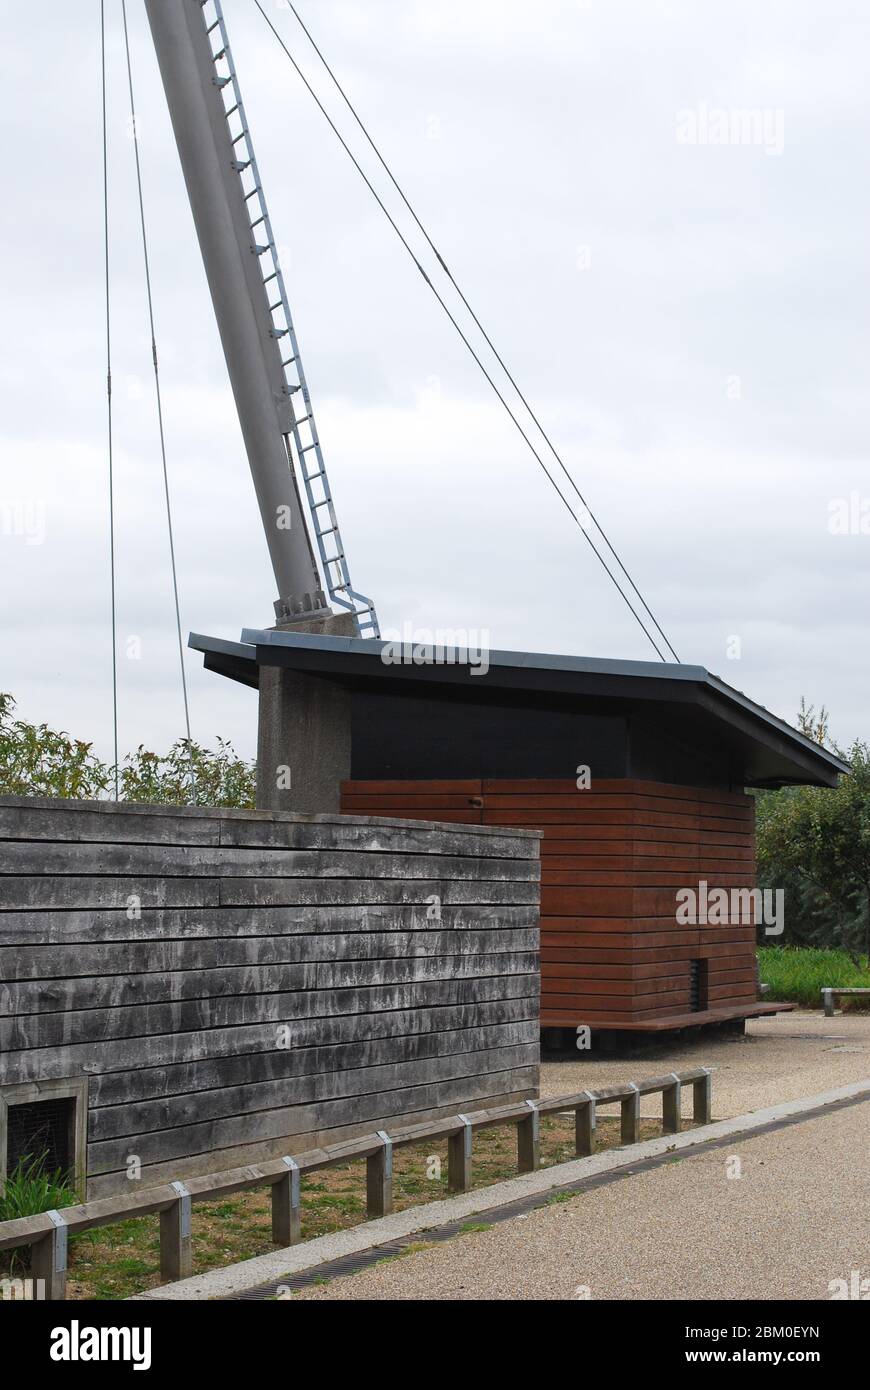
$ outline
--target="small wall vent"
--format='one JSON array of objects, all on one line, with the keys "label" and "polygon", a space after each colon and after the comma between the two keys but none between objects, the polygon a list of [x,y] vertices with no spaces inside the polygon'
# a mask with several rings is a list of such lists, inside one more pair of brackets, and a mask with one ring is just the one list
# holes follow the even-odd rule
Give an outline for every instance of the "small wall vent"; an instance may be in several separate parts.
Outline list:
[{"label": "small wall vent", "polygon": [[702,1012],[707,1010],[709,1006],[708,983],[708,961],[703,959],[694,959],[689,961],[689,986],[690,1000],[689,1007],[692,1012]]},{"label": "small wall vent", "polygon": [[34,1160],[45,1174],[60,1173],[67,1182],[84,1193],[86,1169],[87,1083],[87,1078],[0,1086],[0,1184],[23,1163],[29,1166]]}]

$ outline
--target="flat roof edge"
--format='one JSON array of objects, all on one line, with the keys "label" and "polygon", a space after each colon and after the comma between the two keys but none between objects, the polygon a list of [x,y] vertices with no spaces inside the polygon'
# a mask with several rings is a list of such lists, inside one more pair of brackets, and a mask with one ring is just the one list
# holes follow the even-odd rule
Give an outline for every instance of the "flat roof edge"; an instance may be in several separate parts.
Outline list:
[{"label": "flat roof edge", "polygon": [[[796,773],[805,770],[810,776],[806,784],[812,784],[812,770],[829,785],[836,785],[836,776],[850,773],[850,764],[703,667],[685,664],[648,661],[634,661],[493,650],[485,653],[489,667],[537,676],[537,683],[528,687],[542,692],[541,678],[549,671],[564,695],[569,677],[606,677],[643,681],[679,682],[698,687],[694,699],[715,715],[715,705],[721,701],[719,716],[729,723],[742,716],[746,733],[771,747],[778,738],[791,748],[783,754],[793,759]],[[383,675],[406,664],[421,644],[296,632],[288,630],[245,628],[238,643],[191,632],[187,646],[215,659],[214,669],[220,669],[221,657],[227,662],[223,674],[246,680],[232,664],[240,662],[256,671],[270,649],[275,652],[275,664],[282,664],[278,652],[320,653],[325,658],[347,656],[358,670],[360,657],[383,667]],[[661,698],[680,699],[671,685],[670,695],[663,689]],[[472,683],[479,689],[485,688],[485,674]],[[750,733],[748,725],[754,725],[758,733]]]}]

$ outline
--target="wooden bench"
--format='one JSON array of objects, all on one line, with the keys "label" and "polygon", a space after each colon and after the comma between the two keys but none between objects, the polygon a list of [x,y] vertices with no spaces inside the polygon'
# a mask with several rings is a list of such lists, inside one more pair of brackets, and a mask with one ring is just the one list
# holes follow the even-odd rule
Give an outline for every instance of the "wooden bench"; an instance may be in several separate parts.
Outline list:
[{"label": "wooden bench", "polygon": [[825,1017],[833,1017],[835,1013],[835,1000],[846,996],[851,997],[870,996],[870,988],[858,987],[823,987],[821,991]]}]

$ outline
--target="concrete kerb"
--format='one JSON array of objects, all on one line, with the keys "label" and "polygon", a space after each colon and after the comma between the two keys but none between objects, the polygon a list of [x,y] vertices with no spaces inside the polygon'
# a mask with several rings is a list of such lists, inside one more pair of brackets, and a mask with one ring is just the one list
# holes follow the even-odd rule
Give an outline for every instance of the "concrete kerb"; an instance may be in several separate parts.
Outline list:
[{"label": "concrete kerb", "polygon": [[840,1101],[870,1097],[870,1079],[675,1134],[671,1134],[521,1175],[479,1190],[413,1208],[255,1258],[140,1293],[127,1301],[202,1300],[226,1298],[312,1270],[344,1257],[365,1252],[457,1220],[470,1219],[521,1199],[545,1194],[605,1172],[632,1167],[642,1160],[689,1149],[707,1141],[747,1134],[779,1120],[810,1113]]}]

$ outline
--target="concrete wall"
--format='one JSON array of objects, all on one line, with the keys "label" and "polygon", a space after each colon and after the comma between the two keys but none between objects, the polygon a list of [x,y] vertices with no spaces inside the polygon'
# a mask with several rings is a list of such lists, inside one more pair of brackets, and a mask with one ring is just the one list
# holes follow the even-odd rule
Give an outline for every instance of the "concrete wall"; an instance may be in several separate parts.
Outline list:
[{"label": "concrete wall", "polygon": [[380,1128],[538,1093],[538,837],[532,833],[347,817],[186,809],[0,798],[0,1087],[88,1078],[88,1196],[126,1190],[128,1161],[138,1157],[145,1182],[206,1172]]}]

